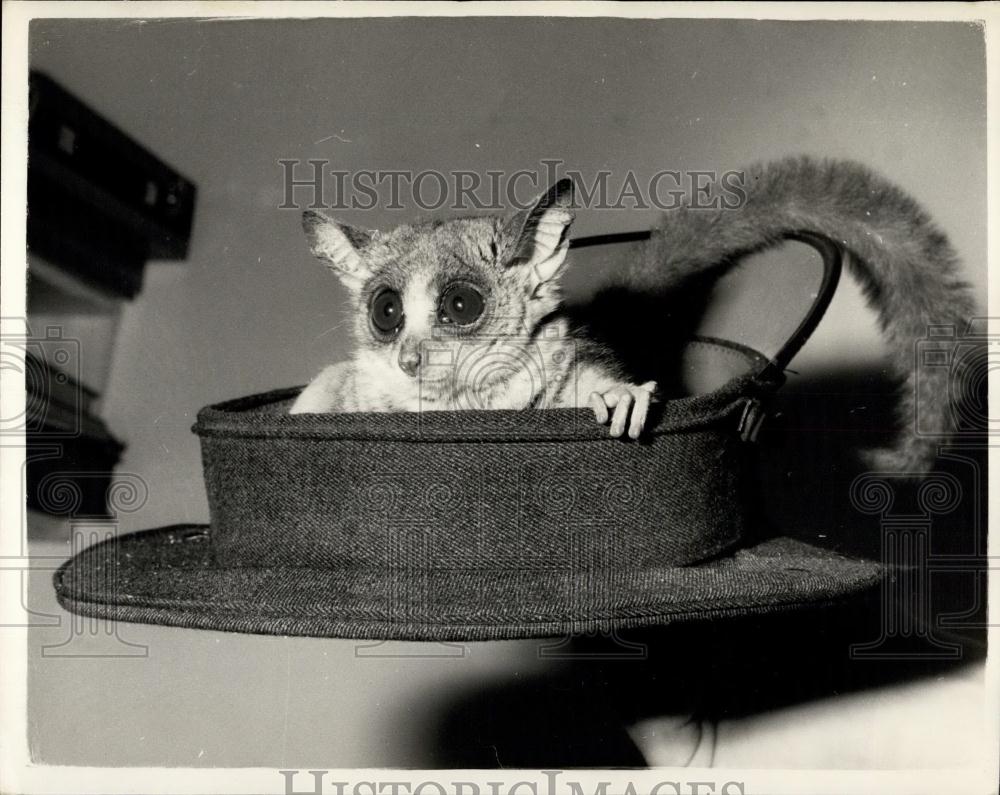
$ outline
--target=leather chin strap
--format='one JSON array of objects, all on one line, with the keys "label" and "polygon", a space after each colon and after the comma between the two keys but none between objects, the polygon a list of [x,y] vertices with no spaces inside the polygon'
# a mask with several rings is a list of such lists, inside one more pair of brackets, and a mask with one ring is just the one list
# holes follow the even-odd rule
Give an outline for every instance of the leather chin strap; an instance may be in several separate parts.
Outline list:
[{"label": "leather chin strap", "polygon": [[[842,268],[842,252],[839,246],[824,236],[809,232],[799,232],[764,250],[741,257],[717,279],[695,333],[695,341],[721,343],[721,347],[749,349],[762,357],[758,374],[772,368],[781,373],[816,328],[829,305],[837,286]],[[571,249],[598,247],[593,252],[606,262],[635,255],[637,247],[650,237],[649,231],[577,238],[571,242]],[[707,377],[694,391],[702,392],[715,377]]]},{"label": "leather chin strap", "polygon": [[737,343],[760,353],[770,362],[768,366],[782,372],[818,325],[829,305],[838,284],[842,266],[841,249],[827,238],[811,233],[797,233],[771,248],[746,256],[719,278],[711,293],[707,308],[696,331],[697,336]]}]

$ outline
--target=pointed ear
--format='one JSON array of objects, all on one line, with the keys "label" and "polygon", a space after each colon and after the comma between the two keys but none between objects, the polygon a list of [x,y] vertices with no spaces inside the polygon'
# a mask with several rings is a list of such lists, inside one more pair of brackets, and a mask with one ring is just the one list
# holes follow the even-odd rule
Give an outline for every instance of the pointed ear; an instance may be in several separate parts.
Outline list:
[{"label": "pointed ear", "polygon": [[302,224],[313,254],[327,265],[349,286],[358,286],[370,276],[370,272],[365,264],[362,256],[365,247],[371,242],[372,236],[370,232],[338,221],[320,212],[308,209],[303,212]]},{"label": "pointed ear", "polygon": [[573,200],[573,183],[567,178],[561,180],[548,189],[532,207],[513,216],[510,226],[516,235],[515,254],[511,266],[524,268],[529,292],[534,298],[544,292],[555,291],[557,278],[566,260],[569,242],[568,231],[574,217],[571,209]]}]

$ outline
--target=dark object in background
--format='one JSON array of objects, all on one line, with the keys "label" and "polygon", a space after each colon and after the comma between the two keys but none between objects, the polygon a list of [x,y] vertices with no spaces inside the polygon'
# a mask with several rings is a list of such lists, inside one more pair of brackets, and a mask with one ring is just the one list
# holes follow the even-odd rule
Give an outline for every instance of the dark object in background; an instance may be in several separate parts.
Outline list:
[{"label": "dark object in background", "polygon": [[29,350],[26,354],[26,396],[28,407],[27,448],[27,507],[52,515],[104,516],[108,514],[107,497],[113,471],[125,446],[112,436],[105,423],[91,412],[91,402],[95,396],[93,392]]},{"label": "dark object in background", "polygon": [[196,187],[42,73],[32,72],[30,78],[29,120],[28,249],[110,293],[132,299],[139,291],[147,259],[185,259],[191,233]]},{"label": "dark object in background", "polygon": [[196,186],[42,73],[30,73],[27,243],[29,268],[27,337],[23,364],[27,391],[26,437],[28,450],[27,497],[29,508],[60,516],[107,516],[107,498],[114,471],[124,447],[99,416],[123,303],[140,292],[146,263],[152,259],[182,259],[187,255],[194,209]]}]

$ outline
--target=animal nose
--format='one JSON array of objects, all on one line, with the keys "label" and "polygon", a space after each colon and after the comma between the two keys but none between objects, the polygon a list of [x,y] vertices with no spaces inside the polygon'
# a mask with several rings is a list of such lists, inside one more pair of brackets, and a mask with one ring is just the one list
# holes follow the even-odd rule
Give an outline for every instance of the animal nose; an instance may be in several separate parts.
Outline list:
[{"label": "animal nose", "polygon": [[421,356],[419,350],[415,348],[403,348],[400,352],[398,362],[401,369],[410,377],[416,377],[421,360]]}]

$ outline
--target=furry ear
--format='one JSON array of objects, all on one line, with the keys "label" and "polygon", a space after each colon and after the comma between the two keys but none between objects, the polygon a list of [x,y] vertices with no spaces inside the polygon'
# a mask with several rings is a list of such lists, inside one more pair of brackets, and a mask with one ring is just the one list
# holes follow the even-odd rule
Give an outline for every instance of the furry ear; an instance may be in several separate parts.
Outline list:
[{"label": "furry ear", "polygon": [[525,268],[528,292],[533,297],[540,297],[543,293],[556,292],[556,281],[566,260],[569,242],[568,231],[574,217],[571,207],[573,200],[573,182],[566,177],[550,187],[530,209],[518,213],[511,219],[511,227],[516,236],[515,253],[511,263],[513,267]]},{"label": "furry ear", "polygon": [[302,224],[313,254],[325,263],[348,285],[355,286],[365,281],[371,275],[362,258],[363,249],[371,242],[372,236],[370,232],[338,221],[320,212],[308,209],[303,212]]}]

